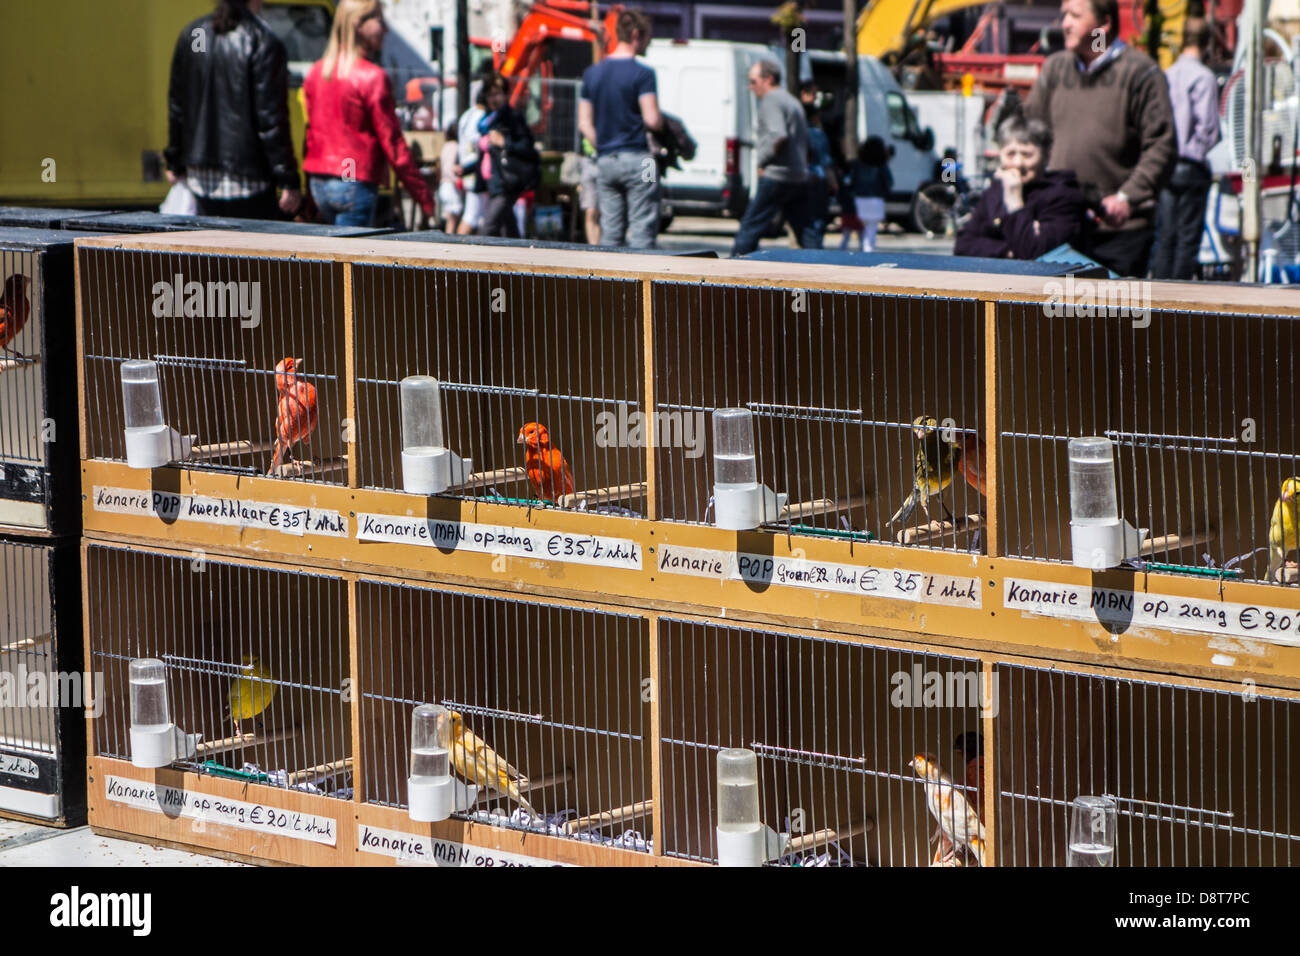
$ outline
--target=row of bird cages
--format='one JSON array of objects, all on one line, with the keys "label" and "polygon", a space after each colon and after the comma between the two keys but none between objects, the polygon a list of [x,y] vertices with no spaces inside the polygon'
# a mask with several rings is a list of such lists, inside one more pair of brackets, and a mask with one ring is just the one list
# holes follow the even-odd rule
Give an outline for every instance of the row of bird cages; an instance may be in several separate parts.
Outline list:
[{"label": "row of bird cages", "polygon": [[[385,580],[326,575],[88,544],[91,664],[104,675],[103,709],[93,722],[96,755],[312,795],[318,813],[330,813],[330,797],[363,808],[409,816],[400,832],[427,833],[422,824],[443,819],[681,861],[805,866],[1184,865],[1289,863],[1299,834],[1291,816],[1291,719],[1300,702],[1250,686],[1188,686],[1098,672],[1080,673],[943,652],[744,627],[693,617],[648,618],[587,605],[551,603]],[[1089,796],[1110,807],[1107,857],[1073,847],[1071,806]]]},{"label": "row of bird cages", "polygon": [[85,812],[85,708],[93,703],[93,674],[82,667],[81,603],[79,557],[76,547],[0,539],[0,814],[35,818],[58,825],[77,825]]},{"label": "row of bird cages", "polygon": [[0,524],[22,534],[73,534],[78,527],[79,501],[76,496],[78,418],[74,384],[76,380],[75,330],[72,295],[74,234],[46,230],[17,228],[0,230]]},{"label": "row of bird cages", "polygon": [[[982,300],[610,277],[185,254],[89,247],[82,251],[89,456],[153,467],[175,459],[188,467],[575,511],[1083,564],[1080,528],[1102,523],[1120,545],[1103,565],[1283,584],[1296,583],[1300,434],[1284,410],[1295,367],[1294,317],[1162,311],[1117,305],[1075,313],[1049,305],[998,303],[992,321]],[[1077,470],[1080,483],[1098,479],[1100,499],[1070,501],[1071,441],[1101,438],[1105,457]]]}]

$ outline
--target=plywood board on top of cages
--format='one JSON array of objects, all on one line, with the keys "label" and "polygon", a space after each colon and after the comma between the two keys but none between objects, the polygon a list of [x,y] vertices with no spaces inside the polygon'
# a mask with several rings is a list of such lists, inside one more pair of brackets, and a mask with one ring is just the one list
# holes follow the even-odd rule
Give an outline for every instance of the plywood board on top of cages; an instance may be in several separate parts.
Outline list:
[{"label": "plywood board on top of cages", "polygon": [[1062,298],[1090,295],[1095,306],[1099,287],[1105,297],[1113,287],[1131,298],[1135,294],[1155,307],[1221,310],[1227,312],[1296,314],[1299,310],[1292,295],[1281,287],[1213,283],[1117,282],[984,275],[977,272],[942,272],[866,267],[816,266],[778,262],[668,257],[594,251],[576,257],[568,251],[411,242],[265,235],[204,230],[185,233],[79,240],[78,247],[171,252],[207,252],[252,257],[309,259],[463,269],[485,272],[547,272],[608,277],[884,293],[974,297],[983,301],[1008,300],[1043,303]]}]

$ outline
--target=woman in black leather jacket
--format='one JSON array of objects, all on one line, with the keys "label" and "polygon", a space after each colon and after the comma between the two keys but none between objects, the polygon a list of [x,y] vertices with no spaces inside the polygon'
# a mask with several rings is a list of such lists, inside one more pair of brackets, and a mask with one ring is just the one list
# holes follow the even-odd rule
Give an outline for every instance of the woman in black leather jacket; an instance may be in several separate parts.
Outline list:
[{"label": "woman in black leather jacket", "polygon": [[[213,14],[190,23],[180,34],[173,57],[169,93],[169,142],[164,154],[170,182],[183,178],[198,200],[199,214],[271,219],[295,212],[301,202],[299,170],[291,139],[289,115],[287,53],[283,44],[259,16],[263,0],[221,0]],[[276,189],[282,190],[277,204]]]}]

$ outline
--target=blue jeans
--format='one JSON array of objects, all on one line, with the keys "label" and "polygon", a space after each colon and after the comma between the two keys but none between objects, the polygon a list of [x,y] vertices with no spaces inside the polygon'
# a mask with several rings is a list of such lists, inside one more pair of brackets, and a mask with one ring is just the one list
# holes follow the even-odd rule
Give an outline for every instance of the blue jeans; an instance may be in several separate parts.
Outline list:
[{"label": "blue jeans", "polygon": [[353,226],[371,226],[375,215],[378,187],[372,184],[358,181],[349,181],[334,177],[310,176],[311,193],[325,222],[330,224]]},{"label": "blue jeans", "polygon": [[636,248],[651,248],[655,245],[659,224],[659,187],[657,169],[653,158],[648,151],[618,153],[599,157],[597,161],[597,200],[603,244]]},{"label": "blue jeans", "polygon": [[732,257],[745,255],[756,250],[759,242],[778,212],[783,213],[794,229],[801,248],[808,240],[805,228],[809,218],[807,204],[807,185],[804,181],[795,183],[773,180],[764,176],[759,178],[757,189],[747,208],[739,228],[732,251]]}]

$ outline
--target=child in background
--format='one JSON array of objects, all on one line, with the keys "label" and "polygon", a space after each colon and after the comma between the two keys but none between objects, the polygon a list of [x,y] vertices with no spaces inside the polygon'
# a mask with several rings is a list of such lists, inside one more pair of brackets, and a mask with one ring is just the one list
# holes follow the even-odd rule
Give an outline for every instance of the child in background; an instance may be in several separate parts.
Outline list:
[{"label": "child in background", "polygon": [[446,140],[440,155],[440,182],[438,196],[440,211],[445,231],[450,234],[455,234],[464,208],[464,195],[462,182],[457,173],[459,158],[458,124],[454,121],[445,129]]},{"label": "child in background", "polygon": [[[889,154],[884,142],[879,136],[870,136],[860,147],[857,158],[850,166],[847,178],[848,191],[852,196],[857,217],[862,223],[862,252],[873,252],[878,227],[885,218],[885,202],[892,188],[892,176],[888,168]],[[846,225],[842,249],[846,244],[849,230]]]}]

